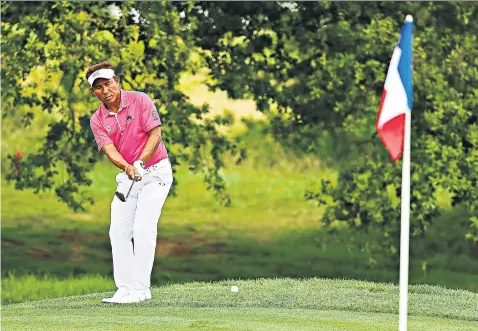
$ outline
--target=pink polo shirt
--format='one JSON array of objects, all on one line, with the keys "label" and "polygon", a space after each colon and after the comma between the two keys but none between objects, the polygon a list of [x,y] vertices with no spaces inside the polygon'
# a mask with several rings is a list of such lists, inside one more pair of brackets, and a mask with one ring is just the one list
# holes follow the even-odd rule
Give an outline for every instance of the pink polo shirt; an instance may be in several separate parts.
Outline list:
[{"label": "pink polo shirt", "polygon": [[[131,164],[139,158],[144,148],[149,137],[147,133],[150,130],[162,124],[157,110],[151,98],[145,93],[133,91],[126,91],[121,88],[121,93],[120,110],[116,113],[110,113],[102,102],[100,106],[96,112],[90,117],[90,125],[99,149],[108,144],[114,144],[116,148],[126,161]],[[156,151],[148,160],[145,164],[146,168],[168,157],[164,143],[162,140]]]}]

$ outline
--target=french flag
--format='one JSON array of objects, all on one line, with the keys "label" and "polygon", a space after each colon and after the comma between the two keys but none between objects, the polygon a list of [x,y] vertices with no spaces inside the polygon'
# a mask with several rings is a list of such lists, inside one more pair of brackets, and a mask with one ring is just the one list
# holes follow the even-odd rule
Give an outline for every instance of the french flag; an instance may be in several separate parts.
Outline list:
[{"label": "french flag", "polygon": [[393,162],[397,161],[402,156],[404,143],[405,114],[412,111],[413,97],[412,74],[412,47],[413,25],[413,19],[411,15],[407,15],[403,26],[401,30],[398,44],[395,48],[393,53],[386,78],[376,121],[376,129],[381,140],[388,152]]}]

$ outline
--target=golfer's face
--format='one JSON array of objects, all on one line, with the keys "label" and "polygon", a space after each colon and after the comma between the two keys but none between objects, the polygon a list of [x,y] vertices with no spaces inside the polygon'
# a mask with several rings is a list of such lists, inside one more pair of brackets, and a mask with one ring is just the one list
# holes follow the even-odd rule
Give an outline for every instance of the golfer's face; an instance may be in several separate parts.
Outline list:
[{"label": "golfer's face", "polygon": [[120,95],[119,81],[119,77],[115,77],[117,78],[105,79],[101,78],[96,80],[92,88],[91,89],[92,91],[100,101],[106,104],[111,104],[116,101],[116,100]]}]

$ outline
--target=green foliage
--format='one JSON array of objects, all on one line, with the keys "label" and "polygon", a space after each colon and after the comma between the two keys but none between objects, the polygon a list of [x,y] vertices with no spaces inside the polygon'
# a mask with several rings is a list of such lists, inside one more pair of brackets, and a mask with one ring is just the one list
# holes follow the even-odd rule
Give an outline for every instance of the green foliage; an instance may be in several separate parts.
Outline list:
[{"label": "green foliage", "polygon": [[[221,159],[226,151],[234,150],[232,142],[218,132],[216,123],[201,120],[203,114],[207,112],[207,107],[199,108],[192,106],[184,95],[176,89],[181,72],[189,70],[189,57],[194,47],[186,25],[182,24],[176,6],[187,12],[191,6],[187,3],[175,5],[169,2],[122,2],[115,4],[120,8],[121,15],[112,16],[108,3],[66,2],[20,3],[11,2],[2,4],[2,115],[5,121],[13,121],[21,114],[23,118],[21,130],[34,129],[28,126],[39,112],[48,112],[53,116],[46,133],[41,139],[41,146],[20,159],[13,155],[8,156],[7,179],[14,181],[17,189],[33,188],[36,192],[54,189],[59,198],[74,210],[83,210],[88,203],[93,203],[91,193],[84,188],[92,183],[86,174],[101,157],[97,151],[88,120],[93,110],[98,107],[98,102],[89,91],[84,75],[89,66],[100,61],[108,60],[116,66],[124,87],[148,93],[155,101],[164,123],[164,139],[173,165],[188,163],[192,169],[203,173],[206,181],[224,203],[230,203],[220,171],[222,164]],[[68,175],[58,179],[64,171]]]},{"label": "green foliage", "polygon": [[[86,122],[88,116],[97,105],[82,76],[89,65],[107,58],[117,66],[125,87],[142,90],[153,96],[165,121],[165,138],[173,164],[187,164],[191,170],[202,173],[208,185],[226,205],[232,203],[223,178],[224,154],[231,153],[242,160],[244,143],[234,144],[216,128],[231,123],[230,117],[206,118],[207,106],[199,108],[191,105],[177,87],[181,72],[209,72],[208,86],[226,91],[234,98],[254,98],[259,109],[268,115],[274,137],[298,152],[322,156],[332,141],[332,152],[341,157],[339,181],[310,188],[307,197],[327,206],[324,223],[334,226],[344,222],[357,229],[375,228],[381,230],[385,238],[382,242],[393,252],[397,252],[400,186],[400,163],[392,165],[375,134],[374,123],[388,63],[405,15],[412,14],[415,19],[414,50],[414,102],[412,118],[412,188],[411,207],[412,236],[423,237],[435,217],[447,209],[460,205],[467,209],[469,229],[463,237],[478,242],[478,148],[478,65],[478,25],[477,3],[425,3],[373,2],[364,6],[351,2],[257,2],[237,3],[215,2],[118,2],[122,14],[113,18],[105,3],[62,2],[58,3],[24,4],[11,2],[2,6],[2,111],[7,120],[25,124],[35,123],[35,114],[45,111],[52,119],[39,149],[21,158],[11,155],[8,179],[14,180],[17,188],[33,188],[38,191],[53,189],[71,208],[80,209],[93,197],[81,187],[91,184],[86,174],[100,158]],[[59,180],[63,170],[69,175]]]},{"label": "green foliage", "polygon": [[278,2],[238,4],[208,2],[199,4],[200,35],[206,30],[212,33],[200,40],[216,86],[228,91],[232,97],[253,96],[261,111],[277,113],[272,123],[276,137],[298,149],[316,153],[318,133],[327,128],[337,146],[345,142],[354,153],[344,160],[337,186],[326,182],[320,190],[310,190],[308,196],[328,206],[324,219],[329,226],[342,221],[357,229],[375,228],[383,230],[383,243],[393,252],[397,252],[400,208],[396,201],[400,196],[400,163],[392,165],[374,133],[374,124],[387,68],[405,16],[411,13],[415,19],[414,48],[414,102],[412,116],[411,215],[412,237],[423,237],[434,217],[442,212],[437,202],[437,196],[446,193],[451,200],[450,206],[463,205],[469,210],[469,231],[462,237],[478,242],[478,85],[478,22],[470,18],[478,16],[478,5],[474,3],[416,3],[376,2],[365,5],[348,2],[294,2],[286,4]]},{"label": "green foliage", "polygon": [[[473,265],[478,268],[478,247],[474,241],[464,239],[469,231],[469,222],[470,214],[466,207],[459,205],[452,209],[444,212],[439,216],[433,219],[433,223],[429,227],[426,232],[423,240],[416,240],[413,246],[411,254],[418,257],[429,258],[434,255],[440,254],[444,256],[448,261],[462,264],[462,267],[452,269],[457,270],[464,268],[469,270],[473,269]],[[467,256],[472,260],[467,263],[461,263],[457,260],[459,256]],[[449,265],[449,262],[440,264],[443,266]]]}]

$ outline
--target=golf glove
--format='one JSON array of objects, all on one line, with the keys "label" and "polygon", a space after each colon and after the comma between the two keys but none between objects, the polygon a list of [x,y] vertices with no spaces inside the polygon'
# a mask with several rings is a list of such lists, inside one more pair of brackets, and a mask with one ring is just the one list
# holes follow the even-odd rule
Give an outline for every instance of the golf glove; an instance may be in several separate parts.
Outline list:
[{"label": "golf glove", "polygon": [[140,176],[142,177],[146,174],[146,170],[144,164],[145,163],[141,160],[138,160],[134,162],[133,165],[137,170]]}]

